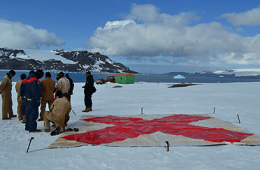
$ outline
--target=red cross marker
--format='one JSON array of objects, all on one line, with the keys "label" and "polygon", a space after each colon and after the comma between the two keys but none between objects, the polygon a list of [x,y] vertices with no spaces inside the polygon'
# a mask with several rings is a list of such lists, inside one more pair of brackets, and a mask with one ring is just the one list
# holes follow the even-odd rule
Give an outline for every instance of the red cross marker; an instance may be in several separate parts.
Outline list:
[{"label": "red cross marker", "polygon": [[254,135],[252,134],[239,132],[227,130],[222,128],[211,128],[193,125],[189,123],[196,122],[201,120],[210,119],[211,117],[198,116],[190,115],[174,115],[156,119],[150,120],[145,120],[141,118],[121,117],[113,116],[109,115],[104,117],[96,117],[88,119],[82,119],[85,121],[89,121],[114,125],[115,126],[110,126],[103,129],[92,131],[87,132],[79,134],[74,134],[63,137],[64,139],[71,140],[75,140],[78,142],[82,142],[97,145],[110,143],[118,141],[122,141],[129,138],[135,138],[140,135],[151,134],[157,132],[161,132],[166,134],[175,135],[180,135],[191,138],[196,139],[202,139],[206,141],[217,142],[239,142],[249,136]]}]

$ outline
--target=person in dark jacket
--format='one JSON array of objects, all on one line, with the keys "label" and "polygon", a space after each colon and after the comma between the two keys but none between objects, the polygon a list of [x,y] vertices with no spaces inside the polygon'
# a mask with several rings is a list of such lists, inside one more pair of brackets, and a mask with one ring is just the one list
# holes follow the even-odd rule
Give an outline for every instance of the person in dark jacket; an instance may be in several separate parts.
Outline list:
[{"label": "person in dark jacket", "polygon": [[30,132],[41,132],[41,130],[37,129],[37,123],[36,121],[39,115],[38,108],[40,104],[40,101],[42,97],[42,88],[39,79],[43,77],[43,73],[44,74],[42,70],[37,70],[36,73],[33,71],[30,72],[28,78],[23,80],[23,84],[25,84],[25,88],[26,108],[26,119],[25,130],[29,131]]},{"label": "person in dark jacket", "polygon": [[94,82],[93,76],[91,74],[89,70],[85,75],[86,75],[86,81],[85,86],[81,87],[84,88],[85,99],[84,100],[86,108],[81,112],[87,112],[92,111],[92,95],[95,91]]},{"label": "person in dark jacket", "polygon": [[73,95],[74,85],[74,83],[72,79],[70,78],[68,72],[66,75],[65,73],[65,77],[70,81],[70,87],[68,97],[69,102],[71,102],[71,95]]},{"label": "person in dark jacket", "polygon": [[[26,86],[25,85],[26,81],[26,77],[25,77],[22,82],[20,88],[20,97],[22,100],[21,113],[23,118],[22,123],[25,123],[26,121],[26,102],[25,93],[26,89],[25,91]],[[23,82],[24,80],[25,82],[25,83]]]}]

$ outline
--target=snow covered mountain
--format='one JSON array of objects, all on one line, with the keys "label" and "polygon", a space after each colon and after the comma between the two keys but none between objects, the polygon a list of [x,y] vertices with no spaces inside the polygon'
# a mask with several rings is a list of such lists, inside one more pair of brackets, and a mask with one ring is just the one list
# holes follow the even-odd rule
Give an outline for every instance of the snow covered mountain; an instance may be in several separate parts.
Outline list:
[{"label": "snow covered mountain", "polygon": [[98,53],[93,53],[86,51],[73,51],[55,50],[51,51],[31,50],[28,49],[24,50],[10,49],[4,48],[0,48],[0,69],[5,69],[28,70],[34,70],[38,69],[47,70],[73,71],[84,72],[88,70],[94,72],[99,72],[122,73],[137,73],[124,66],[123,64],[112,61],[110,58],[97,52]]},{"label": "snow covered mountain", "polygon": [[259,76],[260,74],[260,69],[258,68],[254,68],[250,69],[230,69],[223,71],[219,70],[214,72],[216,74],[235,74],[237,76]]}]

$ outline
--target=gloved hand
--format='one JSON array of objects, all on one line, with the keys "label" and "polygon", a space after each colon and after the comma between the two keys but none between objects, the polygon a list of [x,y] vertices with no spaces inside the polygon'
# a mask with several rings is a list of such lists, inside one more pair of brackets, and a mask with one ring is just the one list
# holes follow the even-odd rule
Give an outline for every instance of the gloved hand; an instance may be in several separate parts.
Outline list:
[{"label": "gloved hand", "polygon": [[41,103],[41,101],[39,99],[36,103],[37,107],[39,107]]}]

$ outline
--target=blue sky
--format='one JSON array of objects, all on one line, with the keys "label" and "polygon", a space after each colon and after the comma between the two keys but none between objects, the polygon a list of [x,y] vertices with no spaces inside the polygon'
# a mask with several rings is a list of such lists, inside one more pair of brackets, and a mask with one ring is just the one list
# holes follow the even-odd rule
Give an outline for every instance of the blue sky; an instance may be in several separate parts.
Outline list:
[{"label": "blue sky", "polygon": [[47,50],[59,49],[74,50],[87,50],[93,52],[99,52],[110,57],[114,61],[120,62],[129,67],[133,70],[144,73],[164,73],[174,71],[182,71],[191,72],[246,68],[260,68],[260,36],[259,32],[260,18],[260,2],[256,0],[151,0],[141,0],[137,1],[129,0],[97,0],[93,1],[83,0],[75,0],[71,1],[65,0],[46,0],[42,1],[30,0],[10,0],[1,2],[0,11],[0,47]]}]

